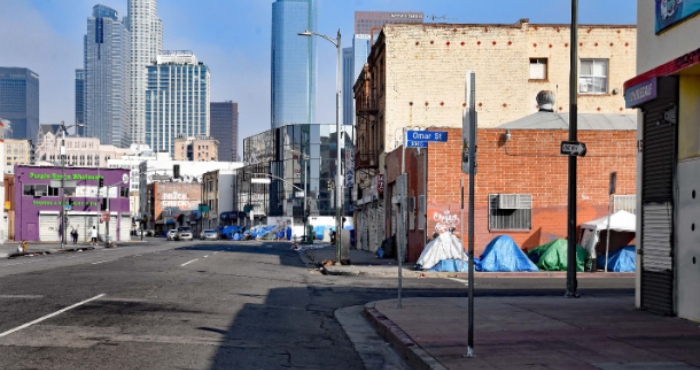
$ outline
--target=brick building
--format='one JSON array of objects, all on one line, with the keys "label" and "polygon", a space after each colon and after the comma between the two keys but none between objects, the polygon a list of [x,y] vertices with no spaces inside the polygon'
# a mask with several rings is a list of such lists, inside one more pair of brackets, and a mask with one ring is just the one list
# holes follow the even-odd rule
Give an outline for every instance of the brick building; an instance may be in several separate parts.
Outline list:
[{"label": "brick building", "polygon": [[147,202],[146,207],[147,223],[147,227],[156,231],[159,235],[166,230],[179,226],[188,226],[197,224],[202,215],[197,211],[202,198],[202,187],[201,183],[168,182],[155,182],[147,185]]},{"label": "brick building", "polygon": [[[374,229],[367,238],[374,249],[391,233],[384,221],[388,219],[387,202],[378,187],[387,177],[385,156],[402,144],[402,130],[406,127],[442,127],[461,128],[465,100],[466,70],[474,71],[476,76],[476,108],[480,128],[492,128],[537,112],[536,94],[543,90],[552,91],[556,97],[553,108],[556,113],[568,113],[570,26],[554,24],[531,24],[525,19],[514,24],[506,25],[480,24],[386,24],[373,46],[365,67],[353,87],[356,107],[356,181],[352,192],[355,200],[356,224],[366,223]],[[626,108],[622,91],[623,82],[634,74],[636,53],[636,27],[631,25],[579,25],[579,64],[578,113],[583,114],[633,114],[633,110]]]},{"label": "brick building", "polygon": [[[477,175],[475,185],[475,249],[477,257],[495,236],[508,234],[523,248],[532,248],[555,238],[567,237],[567,158],[559,153],[560,142],[568,139],[568,129],[525,128],[516,121],[501,128],[478,129]],[[432,143],[419,154],[414,148],[406,150],[406,170],[409,179],[408,196],[415,199],[415,206],[408,216],[408,261],[415,262],[419,256],[427,239],[437,230],[444,231],[454,226],[456,235],[460,233],[460,223],[468,218],[468,175],[461,173],[461,129],[439,128],[448,133],[448,143]],[[578,159],[578,183],[577,220],[581,223],[607,215],[609,173],[617,170],[616,208],[623,208],[633,211],[636,175],[636,131],[632,128],[636,123],[632,116],[612,120],[626,122],[614,124],[605,129],[586,129],[586,115],[582,115],[579,119],[580,131],[578,137],[589,148],[586,156]],[[396,193],[396,180],[401,172],[401,147],[387,154],[387,188],[385,198],[391,199]],[[388,205],[390,214],[386,218],[387,227],[394,235],[397,231],[398,205]],[[499,207],[498,197],[519,196],[521,210]],[[464,180],[465,194],[464,220],[460,215],[460,178]],[[421,205],[423,190],[427,189],[425,208]],[[561,116],[556,113],[545,113],[549,115]],[[363,226],[358,225],[360,235]]]},{"label": "brick building", "polygon": [[194,137],[179,136],[174,139],[174,148],[173,159],[177,161],[214,162],[218,161],[218,141],[212,137],[201,135]]}]

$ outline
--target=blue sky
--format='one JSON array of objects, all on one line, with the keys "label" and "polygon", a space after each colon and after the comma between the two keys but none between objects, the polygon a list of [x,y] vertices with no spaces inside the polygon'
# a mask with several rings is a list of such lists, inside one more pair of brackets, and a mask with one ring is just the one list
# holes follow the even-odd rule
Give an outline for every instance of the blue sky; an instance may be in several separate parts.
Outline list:
[{"label": "blue sky", "polygon": [[[164,49],[192,50],[211,69],[212,101],[232,100],[239,103],[240,118],[239,135],[241,139],[263,131],[270,127],[270,56],[271,0],[159,0],[158,16],[163,20]],[[74,70],[82,66],[82,37],[86,30],[86,19],[97,2],[117,9],[121,17],[127,14],[127,0],[0,0],[0,65],[27,67],[40,74],[40,121],[44,123],[74,120]],[[435,22],[460,23],[513,23],[522,18],[529,18],[531,23],[568,23],[570,19],[570,0],[318,0],[319,33],[333,35],[340,28],[346,48],[352,38],[354,10],[399,11],[421,11],[427,16],[446,17]],[[636,0],[579,0],[579,24],[636,24]],[[318,41],[318,122],[335,122],[335,50],[329,42]]]}]

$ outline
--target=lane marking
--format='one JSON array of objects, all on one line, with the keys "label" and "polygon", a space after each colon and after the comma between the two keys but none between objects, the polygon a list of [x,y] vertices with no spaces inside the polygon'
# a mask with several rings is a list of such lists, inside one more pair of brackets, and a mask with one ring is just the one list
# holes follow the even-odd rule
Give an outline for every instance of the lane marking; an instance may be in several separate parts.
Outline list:
[{"label": "lane marking", "polygon": [[92,263],[92,265],[95,265],[107,262],[109,262],[112,260],[103,260],[105,261],[100,261]]},{"label": "lane marking", "polygon": [[468,285],[468,280],[464,279],[454,278],[446,278],[446,279],[454,281],[461,283],[465,284],[463,285]]},{"label": "lane marking", "polygon": [[208,258],[208,255],[206,255],[202,257],[207,258]]},{"label": "lane marking", "polygon": [[0,338],[26,328],[30,326],[41,322],[67,311],[85,304],[97,299],[101,298],[106,295],[104,293],[85,300],[45,316],[15,328],[2,333],[0,333]]},{"label": "lane marking", "polygon": [[185,266],[198,260],[199,259],[194,259],[192,260],[187,262],[181,265],[181,267]]},{"label": "lane marking", "polygon": [[43,295],[0,295],[0,299],[40,299],[44,297]]}]

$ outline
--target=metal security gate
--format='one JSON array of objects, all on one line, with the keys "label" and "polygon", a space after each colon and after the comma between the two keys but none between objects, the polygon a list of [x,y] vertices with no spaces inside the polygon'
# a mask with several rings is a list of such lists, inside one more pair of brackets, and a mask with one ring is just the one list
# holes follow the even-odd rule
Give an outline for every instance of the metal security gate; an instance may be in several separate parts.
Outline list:
[{"label": "metal security gate", "polygon": [[642,154],[643,159],[642,178],[642,230],[640,251],[642,264],[641,279],[641,308],[666,315],[675,315],[674,304],[674,208],[673,189],[677,158],[677,137],[678,81],[676,77],[665,77],[658,80],[658,97],[643,106],[643,131]]},{"label": "metal security gate", "polygon": [[132,223],[131,219],[130,214],[126,213],[122,213],[121,218],[119,232],[119,241],[131,241],[131,231]]},{"label": "metal security gate", "polygon": [[60,225],[60,213],[51,211],[52,212],[41,212],[39,216],[39,240],[49,242],[60,242],[60,233],[59,229]]}]

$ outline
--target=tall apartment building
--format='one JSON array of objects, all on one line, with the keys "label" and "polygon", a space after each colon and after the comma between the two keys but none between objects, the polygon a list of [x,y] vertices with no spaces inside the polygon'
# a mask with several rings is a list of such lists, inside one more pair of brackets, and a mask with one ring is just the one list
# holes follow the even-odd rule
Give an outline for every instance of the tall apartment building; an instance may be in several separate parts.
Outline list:
[{"label": "tall apartment building", "polygon": [[[194,137],[188,137],[181,135],[174,139],[174,146],[173,159],[176,161],[216,162],[218,162],[218,148],[219,144],[217,140],[211,137],[201,135]],[[224,159],[227,161],[230,159]]]},{"label": "tall apartment building", "polygon": [[[77,126],[75,129],[77,135],[81,136],[85,136],[86,132],[85,121],[85,69],[75,69],[75,123],[83,126]],[[86,40],[86,35],[83,39]]]},{"label": "tall apartment building", "polygon": [[317,17],[317,11],[316,0],[278,0],[272,4],[272,18],[271,103],[271,127],[276,128],[291,124],[307,124],[315,122],[316,111],[316,49],[317,37],[302,37],[297,34],[308,30],[316,33]]},{"label": "tall apartment building", "polygon": [[39,75],[32,71],[26,68],[16,67],[0,67],[0,117],[10,121],[10,128],[5,135],[8,138],[25,139],[31,139],[35,138],[39,127]]},{"label": "tall apartment building", "polygon": [[188,137],[201,136],[209,136],[210,109],[210,73],[208,67],[197,60],[196,56],[190,51],[164,51],[162,55],[158,55],[156,63],[147,66],[148,80],[148,87],[146,91],[145,116],[146,120],[145,141],[153,150],[174,152],[174,139],[180,135]]},{"label": "tall apartment building", "polygon": [[130,92],[130,135],[132,142],[142,144],[146,142],[145,134],[146,120],[145,122],[146,90],[148,81],[147,66],[154,62],[162,50],[162,22],[157,16],[157,0],[128,0],[128,16],[124,22],[130,32],[130,81],[129,86]]},{"label": "tall apartment building", "polygon": [[85,77],[84,81],[85,91],[84,117],[86,126],[86,136],[97,137],[102,144],[108,144],[123,148],[129,147],[131,143],[130,134],[129,115],[130,103],[129,87],[130,34],[126,27],[118,18],[117,10],[102,5],[95,5],[93,11],[92,16],[87,19],[87,32],[85,38]]},{"label": "tall apartment building", "polygon": [[35,158],[35,150],[33,141],[28,139],[4,139],[5,146],[5,157],[6,165],[5,170],[9,172],[13,171],[15,165],[29,165],[34,164]]},{"label": "tall apartment building", "polygon": [[218,141],[218,159],[224,161],[236,161],[238,158],[238,133],[239,124],[238,103],[230,101],[225,102],[210,102],[210,133],[212,137]]},{"label": "tall apartment building", "polygon": [[343,49],[344,56],[343,65],[343,123],[347,125],[355,125],[355,117],[354,100],[352,92],[353,87],[365,64],[370,53],[372,41],[372,34],[376,38],[384,24],[403,23],[423,23],[424,16],[422,12],[389,12],[367,11],[356,11],[354,17],[354,33],[351,47]]}]

